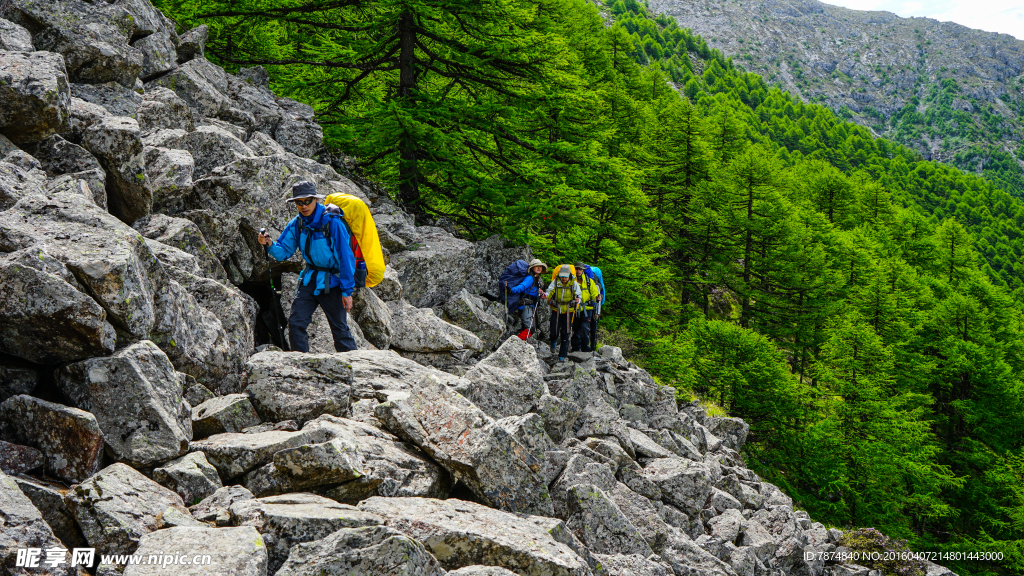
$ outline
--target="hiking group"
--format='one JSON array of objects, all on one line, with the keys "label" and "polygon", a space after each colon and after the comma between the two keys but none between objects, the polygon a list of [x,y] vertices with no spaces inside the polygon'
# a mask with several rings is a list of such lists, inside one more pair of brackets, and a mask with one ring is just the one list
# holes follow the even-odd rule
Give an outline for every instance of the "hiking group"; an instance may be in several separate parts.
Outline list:
[{"label": "hiking group", "polygon": [[524,326],[517,336],[526,341],[533,331],[537,308],[542,300],[546,300],[551,313],[549,330],[551,353],[557,353],[560,362],[566,361],[569,352],[591,352],[596,350],[597,323],[607,297],[601,269],[581,263],[559,265],[553,272],[551,280],[546,289],[542,288],[549,267],[537,258],[529,262],[520,259],[509,266],[499,279],[500,289],[509,314],[518,313]]},{"label": "hiking group", "polygon": [[[359,288],[376,286],[383,278],[385,265],[378,234],[368,207],[360,198],[339,192],[328,196],[320,195],[313,183],[304,181],[293,185],[287,202],[294,202],[298,214],[288,222],[275,241],[261,229],[257,238],[268,257],[280,262],[289,259],[298,249],[306,263],[300,274],[288,322],[288,344],[292,351],[309,352],[308,326],[318,306],[323,310],[330,327],[336,351],[341,352],[358,349],[347,323],[347,315],[353,304],[352,294]],[[519,337],[526,341],[532,332],[537,308],[541,300],[547,300],[551,311],[550,329],[552,353],[558,352],[560,361],[565,361],[569,351],[595,351],[597,321],[605,300],[603,276],[599,268],[578,263],[558,266],[545,290],[543,275],[549,271],[547,265],[535,258],[530,263],[520,259],[508,267],[499,279],[502,300],[510,313],[518,312],[524,325]],[[285,339],[280,335],[278,339],[283,345]]]}]

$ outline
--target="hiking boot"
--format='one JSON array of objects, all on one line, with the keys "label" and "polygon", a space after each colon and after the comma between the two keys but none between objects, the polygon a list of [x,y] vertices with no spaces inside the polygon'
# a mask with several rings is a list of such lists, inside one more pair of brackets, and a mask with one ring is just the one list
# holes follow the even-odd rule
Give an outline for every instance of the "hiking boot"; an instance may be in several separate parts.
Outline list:
[{"label": "hiking boot", "polygon": [[552,354],[556,353],[556,344],[554,343],[553,342],[550,346],[550,351]]},{"label": "hiking boot", "polygon": [[558,360],[559,363],[566,363],[567,361],[567,357],[560,357]]}]

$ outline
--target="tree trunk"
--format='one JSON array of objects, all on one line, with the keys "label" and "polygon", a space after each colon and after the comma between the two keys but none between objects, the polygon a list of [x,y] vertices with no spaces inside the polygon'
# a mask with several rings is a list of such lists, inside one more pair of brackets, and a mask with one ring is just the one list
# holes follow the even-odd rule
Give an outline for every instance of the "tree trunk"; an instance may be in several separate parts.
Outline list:
[{"label": "tree trunk", "polygon": [[[399,23],[400,48],[399,61],[399,84],[398,95],[403,107],[409,106],[416,86],[415,53],[416,34],[413,13],[405,12],[400,16]],[[416,143],[410,132],[407,131],[401,135],[399,166],[399,196],[407,206],[416,213],[422,213],[418,181],[418,164]]]}]

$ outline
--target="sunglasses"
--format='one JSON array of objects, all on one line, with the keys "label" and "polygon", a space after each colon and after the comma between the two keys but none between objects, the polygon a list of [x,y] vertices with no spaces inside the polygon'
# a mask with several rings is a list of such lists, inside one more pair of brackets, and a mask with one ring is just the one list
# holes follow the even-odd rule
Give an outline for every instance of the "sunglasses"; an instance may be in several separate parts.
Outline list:
[{"label": "sunglasses", "polygon": [[309,199],[301,200],[296,200],[294,201],[296,205],[300,207],[307,206],[315,202],[317,198],[307,198]]}]

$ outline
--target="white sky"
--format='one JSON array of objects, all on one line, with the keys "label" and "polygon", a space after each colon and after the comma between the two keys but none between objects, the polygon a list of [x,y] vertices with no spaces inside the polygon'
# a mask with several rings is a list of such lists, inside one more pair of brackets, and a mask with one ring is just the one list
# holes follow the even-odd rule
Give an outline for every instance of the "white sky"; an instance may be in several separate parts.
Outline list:
[{"label": "white sky", "polygon": [[1024,1],[1020,0],[821,0],[826,3],[858,10],[879,10],[891,12],[903,17],[922,16],[933,18],[942,21],[951,21],[972,28],[993,32],[1009,34],[1024,41]]}]

